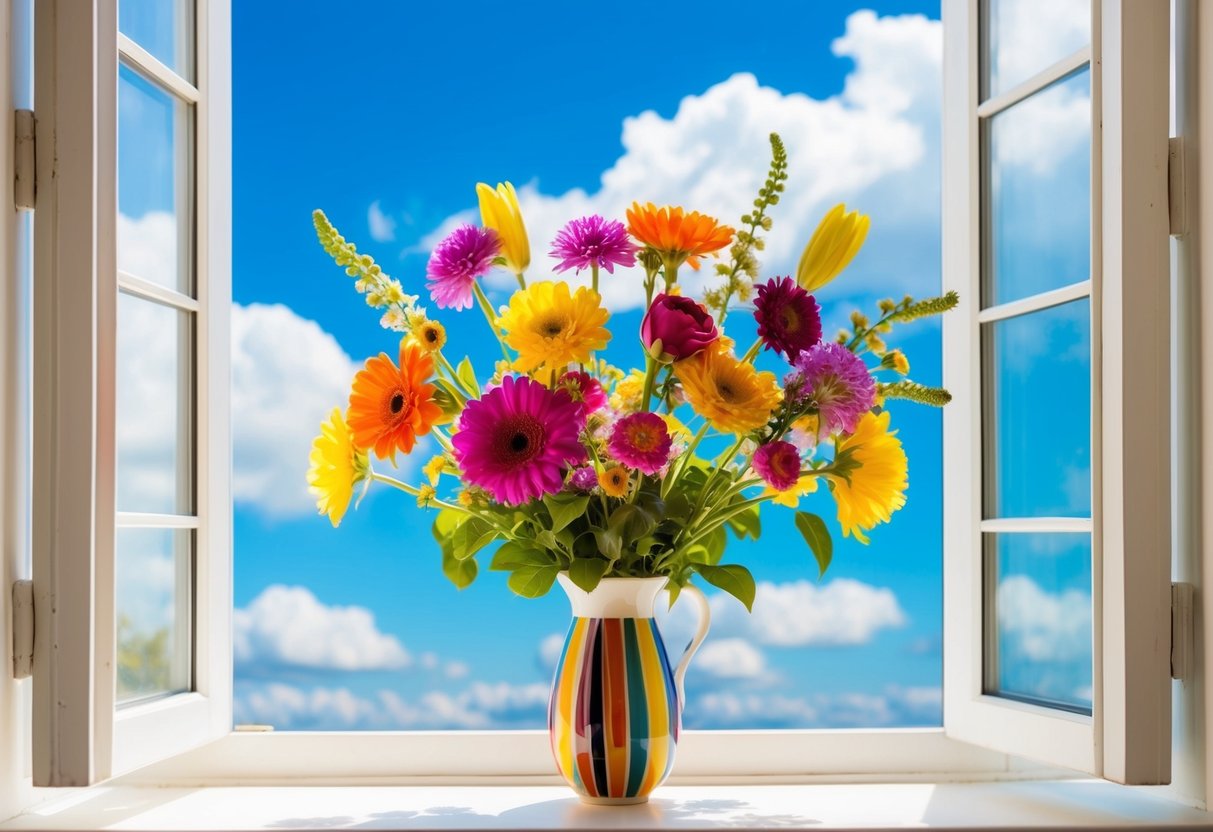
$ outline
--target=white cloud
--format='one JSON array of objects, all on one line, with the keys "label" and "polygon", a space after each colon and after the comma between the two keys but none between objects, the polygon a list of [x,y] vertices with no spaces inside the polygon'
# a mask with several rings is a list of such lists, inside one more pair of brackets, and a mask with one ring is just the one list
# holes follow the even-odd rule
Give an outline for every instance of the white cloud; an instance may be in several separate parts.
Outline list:
[{"label": "white cloud", "polygon": [[546,670],[554,670],[563,650],[566,636],[559,633],[552,633],[545,637],[540,643],[538,651],[538,660],[541,667]]},{"label": "white cloud", "polygon": [[717,679],[742,680],[754,680],[761,679],[767,675],[767,668],[764,654],[747,640],[739,638],[727,638],[706,641],[692,661],[692,667],[701,672]]},{"label": "white cloud", "polygon": [[1017,0],[1013,2],[997,4],[991,23],[994,44],[992,50],[995,73],[998,79],[996,92],[1003,92],[1026,80],[1091,41],[1091,9],[1088,0]]},{"label": "white cloud", "polygon": [[1071,662],[1090,657],[1092,632],[1092,603],[1090,593],[1077,589],[1068,589],[1058,593],[1046,591],[1027,575],[1011,575],[1001,579],[997,594],[998,625],[1009,641],[1005,647],[1012,655],[1031,662]]},{"label": "white cloud", "polygon": [[380,201],[376,200],[368,207],[368,225],[371,238],[378,242],[390,242],[395,239],[396,221],[381,210]]},{"label": "white cloud", "polygon": [[233,500],[250,505],[270,516],[286,516],[316,512],[314,499],[307,491],[306,476],[311,442],[332,408],[346,405],[350,381],[358,368],[333,337],[313,321],[301,318],[285,305],[252,304],[232,307]]},{"label": "white cloud", "polygon": [[[545,255],[558,228],[569,219],[592,212],[621,219],[632,200],[682,204],[732,223],[747,210],[767,171],[769,132],[780,132],[790,154],[790,178],[780,204],[772,211],[775,224],[767,239],[764,274],[789,273],[821,214],[835,202],[845,200],[875,214],[873,244],[883,234],[894,241],[893,225],[931,228],[937,242],[938,168],[930,164],[937,131],[941,37],[941,24],[919,16],[878,18],[867,10],[849,16],[845,34],[833,43],[835,54],[856,61],[842,93],[822,100],[761,86],[755,76],[741,72],[700,94],[685,97],[671,120],[649,111],[623,121],[623,155],[602,175],[599,188],[591,194],[577,188],[560,195],[543,194],[534,182],[519,189],[533,252],[532,280],[547,274],[552,263]],[[620,273],[602,282],[605,302],[614,309],[634,308],[643,302],[636,271]],[[925,268],[913,276],[893,274],[901,290],[937,285],[938,274]],[[470,210],[451,217],[422,242],[430,248],[457,223],[474,217]],[[514,279],[498,273],[489,279],[498,289],[508,289]],[[872,187],[882,183],[894,189],[892,194]],[[861,274],[851,279],[852,288],[866,279]]]},{"label": "white cloud", "polygon": [[412,664],[409,653],[396,637],[379,631],[370,609],[356,606],[326,606],[305,587],[269,586],[245,608],[233,610],[234,660],[246,669],[261,666],[353,671],[403,668]]},{"label": "white cloud", "polygon": [[759,582],[753,612],[748,614],[730,598],[719,594],[712,597],[712,606],[717,631],[747,636],[762,644],[784,647],[825,646],[850,646],[868,643],[881,630],[905,626],[906,616],[892,590],[873,586],[853,579],[840,578],[823,584],[817,584],[806,580],[784,583]]},{"label": "white cloud", "polygon": [[754,693],[716,692],[690,697],[684,719],[688,728],[872,728],[940,725],[942,716],[942,695],[939,687],[917,687],[905,688],[893,686],[877,693],[855,692],[824,694],[791,695],[780,693]]},{"label": "white cloud", "polygon": [[162,211],[151,211],[136,219],[120,213],[117,222],[117,257],[119,269],[132,275],[152,282],[176,288],[178,284],[179,267],[177,256],[178,222],[172,214]]}]

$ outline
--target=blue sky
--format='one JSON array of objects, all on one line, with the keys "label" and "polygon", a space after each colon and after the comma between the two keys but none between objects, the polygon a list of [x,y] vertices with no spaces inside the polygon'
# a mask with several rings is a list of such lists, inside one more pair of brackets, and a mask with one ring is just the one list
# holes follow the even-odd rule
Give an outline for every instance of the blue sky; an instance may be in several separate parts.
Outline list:
[{"label": "blue sky", "polygon": [[[336,531],[314,513],[303,483],[308,445],[321,417],[344,399],[357,363],[396,344],[315,242],[309,214],[317,206],[409,290],[421,292],[428,247],[475,206],[474,183],[510,179],[521,189],[538,276],[555,226],[592,209],[617,217],[630,199],[681,202],[735,223],[766,171],[766,133],[779,130],[789,146],[791,178],[764,256],[764,276],[789,273],[819,214],[841,200],[873,216],[868,245],[842,278],[821,294],[828,333],[844,323],[852,305],[939,291],[938,2],[766,4],[765,22],[732,39],[736,5],[701,3],[695,21],[712,21],[711,30],[688,31],[673,5],[576,6],[448,8],[438,4],[295,4],[291,15],[248,1],[234,7],[234,254],[233,365],[237,720],[311,729],[542,727],[553,644],[568,625],[568,604],[558,592],[535,602],[513,597],[499,575],[487,573],[461,593],[442,578],[428,514],[398,493],[373,491]],[[911,459],[909,503],[866,547],[839,539],[831,572],[821,582],[787,511],[764,508],[762,541],[731,544],[727,558],[747,564],[761,584],[755,614],[747,618],[729,598],[716,600],[717,623],[691,673],[686,725],[696,727],[866,727],[939,724],[941,577],[940,419],[937,411],[898,404],[892,414]],[[1006,562],[1038,580],[1011,584],[1021,608],[1081,608],[1084,550],[1054,538],[1010,550]],[[1021,379],[1050,354],[1070,357],[1051,386],[1064,390],[1085,367],[1080,324],[1066,316],[1048,332],[1008,333],[1009,379]],[[171,252],[159,234],[172,194],[136,190],[128,177],[120,223],[129,249],[151,263]],[[1065,696],[1078,684],[1064,668],[1083,653],[1041,650],[1041,631],[1028,625],[1006,631],[1028,666],[1053,661],[1047,694]],[[614,311],[611,359],[635,362],[636,284],[621,273],[604,291]],[[940,383],[939,325],[930,321],[896,333],[919,382]],[[1062,431],[1055,454],[1074,471],[1044,489],[1052,510],[1081,512],[1083,451]],[[478,314],[443,314],[452,342],[487,368],[492,346]],[[1028,190],[1008,195],[1010,216],[1032,211]],[[490,295],[503,302],[512,277],[490,277]],[[675,647],[688,626],[677,610],[667,625]],[[833,520],[833,505],[823,493],[808,507]],[[1037,675],[1007,677],[1008,686],[1035,690]],[[1031,500],[1021,474],[1004,493]],[[677,32],[671,44],[656,43],[643,32]],[[745,342],[742,318],[733,314],[729,333]],[[1070,641],[1082,641],[1081,621],[1070,617]],[[1054,170],[1033,162],[1032,175],[1048,179]],[[1057,554],[1040,568],[1040,552]]]}]

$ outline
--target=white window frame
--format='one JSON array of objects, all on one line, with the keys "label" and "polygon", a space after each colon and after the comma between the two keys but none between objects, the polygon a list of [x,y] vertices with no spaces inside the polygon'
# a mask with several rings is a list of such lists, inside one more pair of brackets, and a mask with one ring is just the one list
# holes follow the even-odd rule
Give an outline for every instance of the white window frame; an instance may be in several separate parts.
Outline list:
[{"label": "white window frame", "polygon": [[[198,0],[197,172],[198,384],[199,519],[195,692],[114,713],[113,437],[114,321],[118,277],[113,246],[116,205],[114,154],[118,43],[114,0],[101,0],[87,16],[73,0],[39,0],[39,60],[51,55],[52,83],[39,74],[38,260],[54,265],[38,276],[36,423],[43,426],[35,453],[47,461],[35,487],[35,540],[39,634],[36,665],[43,669],[34,703],[35,783],[81,786],[161,758],[127,782],[170,783],[341,783],[425,778],[479,782],[555,781],[546,732],[231,733],[231,585],[227,413],[227,310],[230,304],[229,0]],[[969,598],[975,570],[956,558],[979,534],[980,500],[967,518],[949,515],[945,533],[945,729],[686,732],[673,782],[1006,778],[1058,773],[1026,765],[1011,754],[1048,758],[1048,762],[1116,777],[1116,759],[1142,743],[1125,729],[1125,711],[1138,692],[1108,658],[1117,634],[1142,615],[1157,625],[1157,610],[1135,606],[1116,617],[1111,600],[1124,595],[1125,558],[1114,569],[1116,536],[1104,534],[1103,599],[1095,625],[1105,647],[1097,652],[1096,715],[1089,725],[1054,733],[1055,721],[1020,704],[980,696],[980,660]],[[976,0],[946,0],[945,142],[955,150],[945,155],[945,287],[961,288],[962,308],[944,317],[945,375],[957,398],[945,411],[945,505],[965,506],[974,495],[966,450],[976,448],[972,357],[953,345],[976,343],[977,262],[975,212]],[[1124,309],[1135,308],[1141,286],[1115,282],[1111,269],[1147,257],[1129,241],[1117,251],[1102,250],[1103,331],[1125,331],[1134,322],[1108,321],[1108,293]],[[1149,368],[1112,361],[1104,352],[1103,394],[1105,425],[1117,404],[1128,418],[1153,420],[1158,414],[1133,412],[1118,391]],[[1130,144],[1102,155],[1104,182],[1119,181],[1125,205],[1158,183],[1119,175],[1142,148]],[[1104,481],[1155,445],[1120,445],[1103,434]],[[1144,91],[1108,84],[1098,96],[1108,118],[1124,111],[1107,105],[1108,94],[1133,103]],[[1152,511],[1150,524],[1118,527],[1121,535],[1158,540]],[[57,407],[60,391],[88,395],[95,408]],[[1155,13],[1159,0],[1147,0],[1140,7],[1114,11],[1117,20]],[[1105,486],[1101,510],[1108,517],[1122,494]],[[1159,658],[1130,639],[1131,661]],[[1121,779],[1138,783],[1141,773],[1129,769]],[[59,521],[84,516],[94,525]]]},{"label": "white window frame", "polygon": [[[117,0],[83,4],[69,0],[39,0],[35,20],[35,110],[37,117],[37,201],[35,221],[34,476],[33,536],[36,630],[33,708],[33,784],[57,786],[86,785],[223,736],[231,726],[231,527],[228,345],[230,308],[230,10],[227,0],[197,0],[196,88],[117,32]],[[196,510],[193,588],[193,691],[142,704],[115,709],[115,359],[118,286],[196,310]],[[117,222],[117,94],[120,57],[195,106],[195,300],[118,273],[115,242]],[[146,514],[125,519],[152,528],[181,521]]]},{"label": "white window frame", "polygon": [[[944,382],[956,396],[944,413],[945,731],[955,738],[1131,784],[1168,783],[1171,763],[1170,594],[1170,432],[1167,165],[1170,12],[1168,0],[1093,0],[1092,43],[1013,89],[982,103],[979,97],[979,0],[944,0],[944,288],[959,291],[962,305],[943,320]],[[1089,289],[1092,309],[1092,520],[982,520],[981,322],[1086,296]],[[980,309],[981,244],[980,121],[1090,62],[1092,85],[1092,244],[1090,281],[989,310]],[[984,694],[982,533],[1013,530],[1093,531],[1093,714],[1085,716]]]}]

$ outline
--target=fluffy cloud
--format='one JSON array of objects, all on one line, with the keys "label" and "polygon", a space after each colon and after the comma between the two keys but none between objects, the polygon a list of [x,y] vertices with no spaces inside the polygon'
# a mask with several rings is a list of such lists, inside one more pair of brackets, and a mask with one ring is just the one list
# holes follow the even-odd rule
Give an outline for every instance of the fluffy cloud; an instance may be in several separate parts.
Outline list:
[{"label": "fluffy cloud", "polygon": [[1010,643],[1005,646],[1013,657],[1033,662],[1068,662],[1091,658],[1092,602],[1090,592],[1071,588],[1058,593],[1047,592],[1027,575],[1010,575],[1000,582],[997,595],[999,629]]},{"label": "fluffy cloud", "polygon": [[234,659],[246,674],[260,667],[292,667],[322,670],[356,671],[403,668],[412,664],[409,653],[396,637],[379,631],[370,610],[356,606],[326,606],[305,588],[274,585],[268,587],[245,608],[233,610]]},{"label": "fluffy cloud", "polygon": [[[849,16],[845,33],[833,43],[834,54],[856,62],[841,94],[821,99],[762,86],[752,74],[739,73],[700,94],[685,97],[671,120],[649,110],[624,121],[622,132],[623,155],[603,175],[595,193],[575,189],[560,195],[543,194],[533,182],[519,191],[536,262],[531,271],[538,273],[549,266],[543,254],[560,226],[570,218],[593,212],[620,218],[632,200],[682,204],[732,222],[746,210],[766,174],[769,132],[780,132],[790,153],[790,174],[764,254],[767,273],[788,273],[821,214],[834,202],[845,200],[879,212],[872,244],[897,244],[892,225],[938,238],[938,168],[935,163],[942,26],[921,16],[879,18],[865,10]],[[603,282],[605,302],[614,309],[638,306],[637,275],[625,272]],[[897,275],[901,291],[937,286],[938,273],[929,268],[907,277],[903,263]],[[431,247],[456,224],[475,217],[471,209],[451,217],[423,241],[423,248]],[[489,279],[506,290],[514,280],[503,273]],[[851,276],[854,289],[870,281],[861,274]]]},{"label": "fluffy cloud", "polygon": [[692,667],[699,672],[719,680],[759,680],[767,675],[766,659],[763,653],[747,640],[739,638],[726,638],[707,640],[692,661]]},{"label": "fluffy cloud", "polygon": [[540,668],[547,671],[554,670],[563,650],[566,636],[559,633],[551,633],[540,642],[537,658]]},{"label": "fluffy cloud", "polygon": [[941,725],[942,716],[942,696],[939,687],[890,687],[880,693],[847,693],[798,696],[776,693],[713,692],[691,698],[684,716],[686,727],[702,729],[749,728],[866,728]]},{"label": "fluffy cloud", "polygon": [[371,237],[378,242],[389,242],[395,240],[396,221],[382,211],[378,199],[368,207],[368,226]]}]

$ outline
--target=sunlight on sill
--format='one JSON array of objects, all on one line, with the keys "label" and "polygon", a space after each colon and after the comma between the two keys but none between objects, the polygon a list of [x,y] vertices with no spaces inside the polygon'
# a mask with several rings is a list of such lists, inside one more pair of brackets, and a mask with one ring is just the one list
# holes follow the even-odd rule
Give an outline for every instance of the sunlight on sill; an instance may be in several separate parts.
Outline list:
[{"label": "sunlight on sill", "polygon": [[566,788],[541,786],[421,786],[156,788],[101,785],[49,803],[0,825],[0,830],[124,829],[133,830],[375,829],[726,829],[851,829],[878,830],[911,828],[986,829],[1028,828],[1079,829],[1142,825],[1154,830],[1209,827],[1210,814],[1173,803],[1143,790],[1121,787],[1098,780],[984,783],[802,785],[798,786],[661,787],[648,805],[632,807],[595,807],[582,804]]}]

